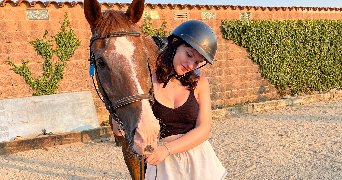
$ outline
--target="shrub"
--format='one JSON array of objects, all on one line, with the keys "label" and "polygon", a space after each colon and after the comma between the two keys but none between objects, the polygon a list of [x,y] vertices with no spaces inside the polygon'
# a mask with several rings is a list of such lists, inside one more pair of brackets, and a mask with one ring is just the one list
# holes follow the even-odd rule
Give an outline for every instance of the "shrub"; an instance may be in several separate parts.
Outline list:
[{"label": "shrub", "polygon": [[[67,13],[65,13],[63,24],[60,31],[54,36],[51,37],[55,40],[45,40],[48,33],[47,29],[42,39],[35,39],[37,41],[29,42],[34,48],[38,55],[42,56],[45,60],[43,64],[43,70],[42,77],[40,76],[36,79],[32,78],[31,70],[29,69],[27,65],[30,62],[22,60],[22,65],[23,66],[19,67],[9,60],[5,62],[15,68],[9,68],[24,78],[26,82],[34,91],[33,96],[56,94],[56,89],[59,87],[58,82],[65,77],[63,71],[66,66],[66,61],[70,59],[79,45],[80,45],[80,41],[74,33],[74,32],[67,17]],[[56,53],[58,58],[53,67],[51,59],[52,59],[54,53]],[[53,49],[53,44],[49,44],[54,41],[57,47],[56,49]]]},{"label": "shrub", "polygon": [[[165,31],[167,22],[165,21],[163,21],[162,26],[158,29],[152,28],[152,26],[151,19],[149,19],[145,17],[144,18],[144,23],[142,27],[143,32],[149,33],[147,34],[150,36],[155,36],[166,37],[171,33],[167,31]],[[148,22],[145,20],[148,19]]]}]

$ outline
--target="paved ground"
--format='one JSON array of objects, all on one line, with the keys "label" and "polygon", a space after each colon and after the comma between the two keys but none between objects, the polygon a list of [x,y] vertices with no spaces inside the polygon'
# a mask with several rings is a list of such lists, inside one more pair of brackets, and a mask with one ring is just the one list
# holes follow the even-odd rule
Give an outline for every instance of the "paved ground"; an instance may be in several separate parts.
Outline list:
[{"label": "paved ground", "polygon": [[[228,174],[227,179],[342,179],[342,98],[325,102],[320,102],[307,105],[295,106],[266,112],[242,115],[214,121],[212,125],[212,130],[210,141],[223,165],[227,168]],[[7,156],[0,156],[0,179],[130,179],[121,154],[120,148],[114,146],[114,142],[110,140],[105,142],[93,143],[78,143],[38,150],[23,152]]]}]

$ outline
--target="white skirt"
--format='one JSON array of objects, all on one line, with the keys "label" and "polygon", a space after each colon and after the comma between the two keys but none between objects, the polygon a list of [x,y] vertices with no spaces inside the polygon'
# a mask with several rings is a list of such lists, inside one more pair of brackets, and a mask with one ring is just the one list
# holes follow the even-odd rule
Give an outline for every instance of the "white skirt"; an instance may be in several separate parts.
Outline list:
[{"label": "white skirt", "polygon": [[[145,176],[145,180],[222,180],[226,176],[227,172],[220,162],[208,140],[207,140],[202,143],[196,147],[182,153],[172,154],[166,158],[163,162],[159,163],[157,166],[153,166],[147,163],[147,167]],[[158,143],[158,147],[179,138],[184,134],[178,134],[161,139]]]}]

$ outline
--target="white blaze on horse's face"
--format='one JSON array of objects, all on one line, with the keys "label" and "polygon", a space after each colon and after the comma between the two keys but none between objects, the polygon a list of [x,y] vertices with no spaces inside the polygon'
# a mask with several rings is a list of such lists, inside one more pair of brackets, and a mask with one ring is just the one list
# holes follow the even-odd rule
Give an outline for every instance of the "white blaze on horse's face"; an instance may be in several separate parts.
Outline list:
[{"label": "white blaze on horse's face", "polygon": [[134,47],[132,42],[128,41],[129,40],[125,37],[117,37],[114,43],[115,49],[115,53],[122,55],[126,58],[129,66],[130,66],[132,79],[134,80],[136,88],[133,90],[137,91],[136,94],[144,94],[144,93],[141,87],[137,78],[136,69],[135,64],[132,63],[132,58],[134,53],[135,47]]},{"label": "white blaze on horse's face", "polygon": [[[142,100],[142,109],[140,117],[138,120],[138,126],[136,129],[134,136],[134,145],[133,147],[136,152],[140,154],[152,153],[157,147],[158,136],[160,128],[158,120],[154,116],[148,100]],[[134,82],[135,87],[132,95],[148,93],[143,91],[141,87],[138,79],[137,70],[133,57],[135,49],[133,43],[129,41],[126,37],[116,37],[114,43],[115,48],[115,52],[110,52],[113,53],[119,54],[126,58],[124,59],[128,62],[124,63],[130,67],[126,69],[132,72],[128,72]]]}]

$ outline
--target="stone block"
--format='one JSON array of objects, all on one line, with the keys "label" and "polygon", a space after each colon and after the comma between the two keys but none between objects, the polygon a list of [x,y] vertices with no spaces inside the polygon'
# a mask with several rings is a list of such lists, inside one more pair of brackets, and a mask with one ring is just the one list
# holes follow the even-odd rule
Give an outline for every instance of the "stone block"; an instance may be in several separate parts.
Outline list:
[{"label": "stone block", "polygon": [[[12,62],[17,65],[22,66],[22,61],[21,61],[23,56],[21,54],[17,53],[15,54],[11,54],[9,55],[7,60],[11,61]],[[12,66],[8,65],[8,68],[12,68]]]},{"label": "stone block", "polygon": [[230,91],[227,91],[223,92],[224,99],[229,99],[231,97],[230,93],[232,92]]},{"label": "stone block", "polygon": [[227,20],[239,20],[240,19],[240,15],[239,12],[235,11],[231,11],[227,13],[229,14],[228,15]]},{"label": "stone block", "polygon": [[247,91],[245,89],[241,89],[238,91],[239,97],[246,97],[247,95]]},{"label": "stone block", "polygon": [[[232,75],[232,68],[228,68],[224,69],[225,73],[226,76]],[[228,61],[226,61],[225,64],[227,65],[228,63]],[[225,66],[227,67],[229,66]]]},{"label": "stone block", "polygon": [[224,20],[228,19],[228,13],[225,11],[217,11],[216,14],[216,19],[219,20]]},{"label": "stone block", "polygon": [[226,91],[230,91],[233,90],[232,85],[232,84],[229,80],[225,85],[225,89]]},{"label": "stone block", "polygon": [[173,15],[172,11],[159,11],[159,18],[162,20],[172,20],[173,19]]},{"label": "stone block", "polygon": [[246,92],[247,97],[249,97],[253,95],[253,91],[252,88],[248,88],[247,87]]},{"label": "stone block", "polygon": [[201,20],[202,18],[202,16],[201,11],[189,11],[188,14],[188,18],[192,20]]},{"label": "stone block", "polygon": [[3,20],[2,22],[1,20],[0,32],[11,31],[15,31],[17,30],[16,23],[16,22],[12,20],[12,21],[7,20]]},{"label": "stone block", "polygon": [[222,119],[226,117],[225,113],[226,112],[221,109],[216,109],[218,110],[213,110],[212,113],[212,118],[216,120],[218,119]]},{"label": "stone block", "polygon": [[269,101],[258,103],[252,103],[254,106],[254,112],[258,112],[266,110],[270,110],[271,109],[284,107],[288,104],[286,104],[286,100],[272,100],[274,101]]},{"label": "stone block", "polygon": [[226,57],[229,49],[228,46],[229,45],[227,45],[224,43],[218,43],[217,48],[217,52],[220,52],[225,54]]},{"label": "stone block", "polygon": [[1,38],[1,34],[0,37],[0,65],[1,65],[5,62],[3,60],[5,56],[6,51],[5,53],[5,47],[4,38]]},{"label": "stone block", "polygon": [[72,143],[94,141],[101,139],[107,139],[113,137],[113,133],[109,126],[105,127],[95,128],[96,129],[82,131],[78,132],[73,132],[55,135],[46,135],[33,138],[17,140],[15,141],[6,141],[0,143],[0,155],[6,155],[30,150],[39,149],[61,145],[70,144]]},{"label": "stone block", "polygon": [[232,90],[230,94],[231,96],[231,98],[238,98],[239,96],[238,91],[234,90]]},{"label": "stone block", "polygon": [[[6,75],[8,76],[0,76],[1,79],[0,84],[1,87],[6,87],[11,85],[11,80],[10,76]],[[0,70],[2,70],[4,66],[0,66]]]},{"label": "stone block", "polygon": [[275,20],[281,20],[282,19],[281,14],[282,13],[277,12],[273,12],[273,16],[272,19]]},{"label": "stone block", "polygon": [[217,39],[217,43],[220,44],[226,44],[227,42],[227,40],[220,36],[217,35],[222,33],[218,32],[220,33],[214,31],[216,35]]},{"label": "stone block", "polygon": [[[38,37],[40,40],[43,36],[45,32],[45,31],[37,29],[32,29],[31,31],[31,28],[29,32],[28,30],[28,40],[31,41],[35,41]],[[52,32],[49,32],[50,36],[51,35],[50,33]]]},{"label": "stone block", "polygon": [[99,127],[99,125],[92,96],[88,90],[83,92],[80,92],[40,96],[0,100],[0,141],[8,141],[12,139],[16,136],[21,136],[24,138],[33,138],[42,133],[42,129],[46,129],[47,132],[53,132],[54,134],[91,129]]},{"label": "stone block", "polygon": [[263,12],[253,12],[251,18],[251,19],[255,20],[259,20],[262,19],[263,16]]},{"label": "stone block", "polygon": [[30,44],[28,42],[28,35],[26,31],[18,31],[14,32],[14,37],[13,42],[18,42],[26,44]]},{"label": "stone block", "polygon": [[236,52],[241,52],[241,47],[239,46],[234,43],[235,44],[230,44],[229,47],[229,51]]},{"label": "stone block", "polygon": [[334,98],[342,98],[342,91],[341,90],[339,91],[335,91],[334,94]]}]

